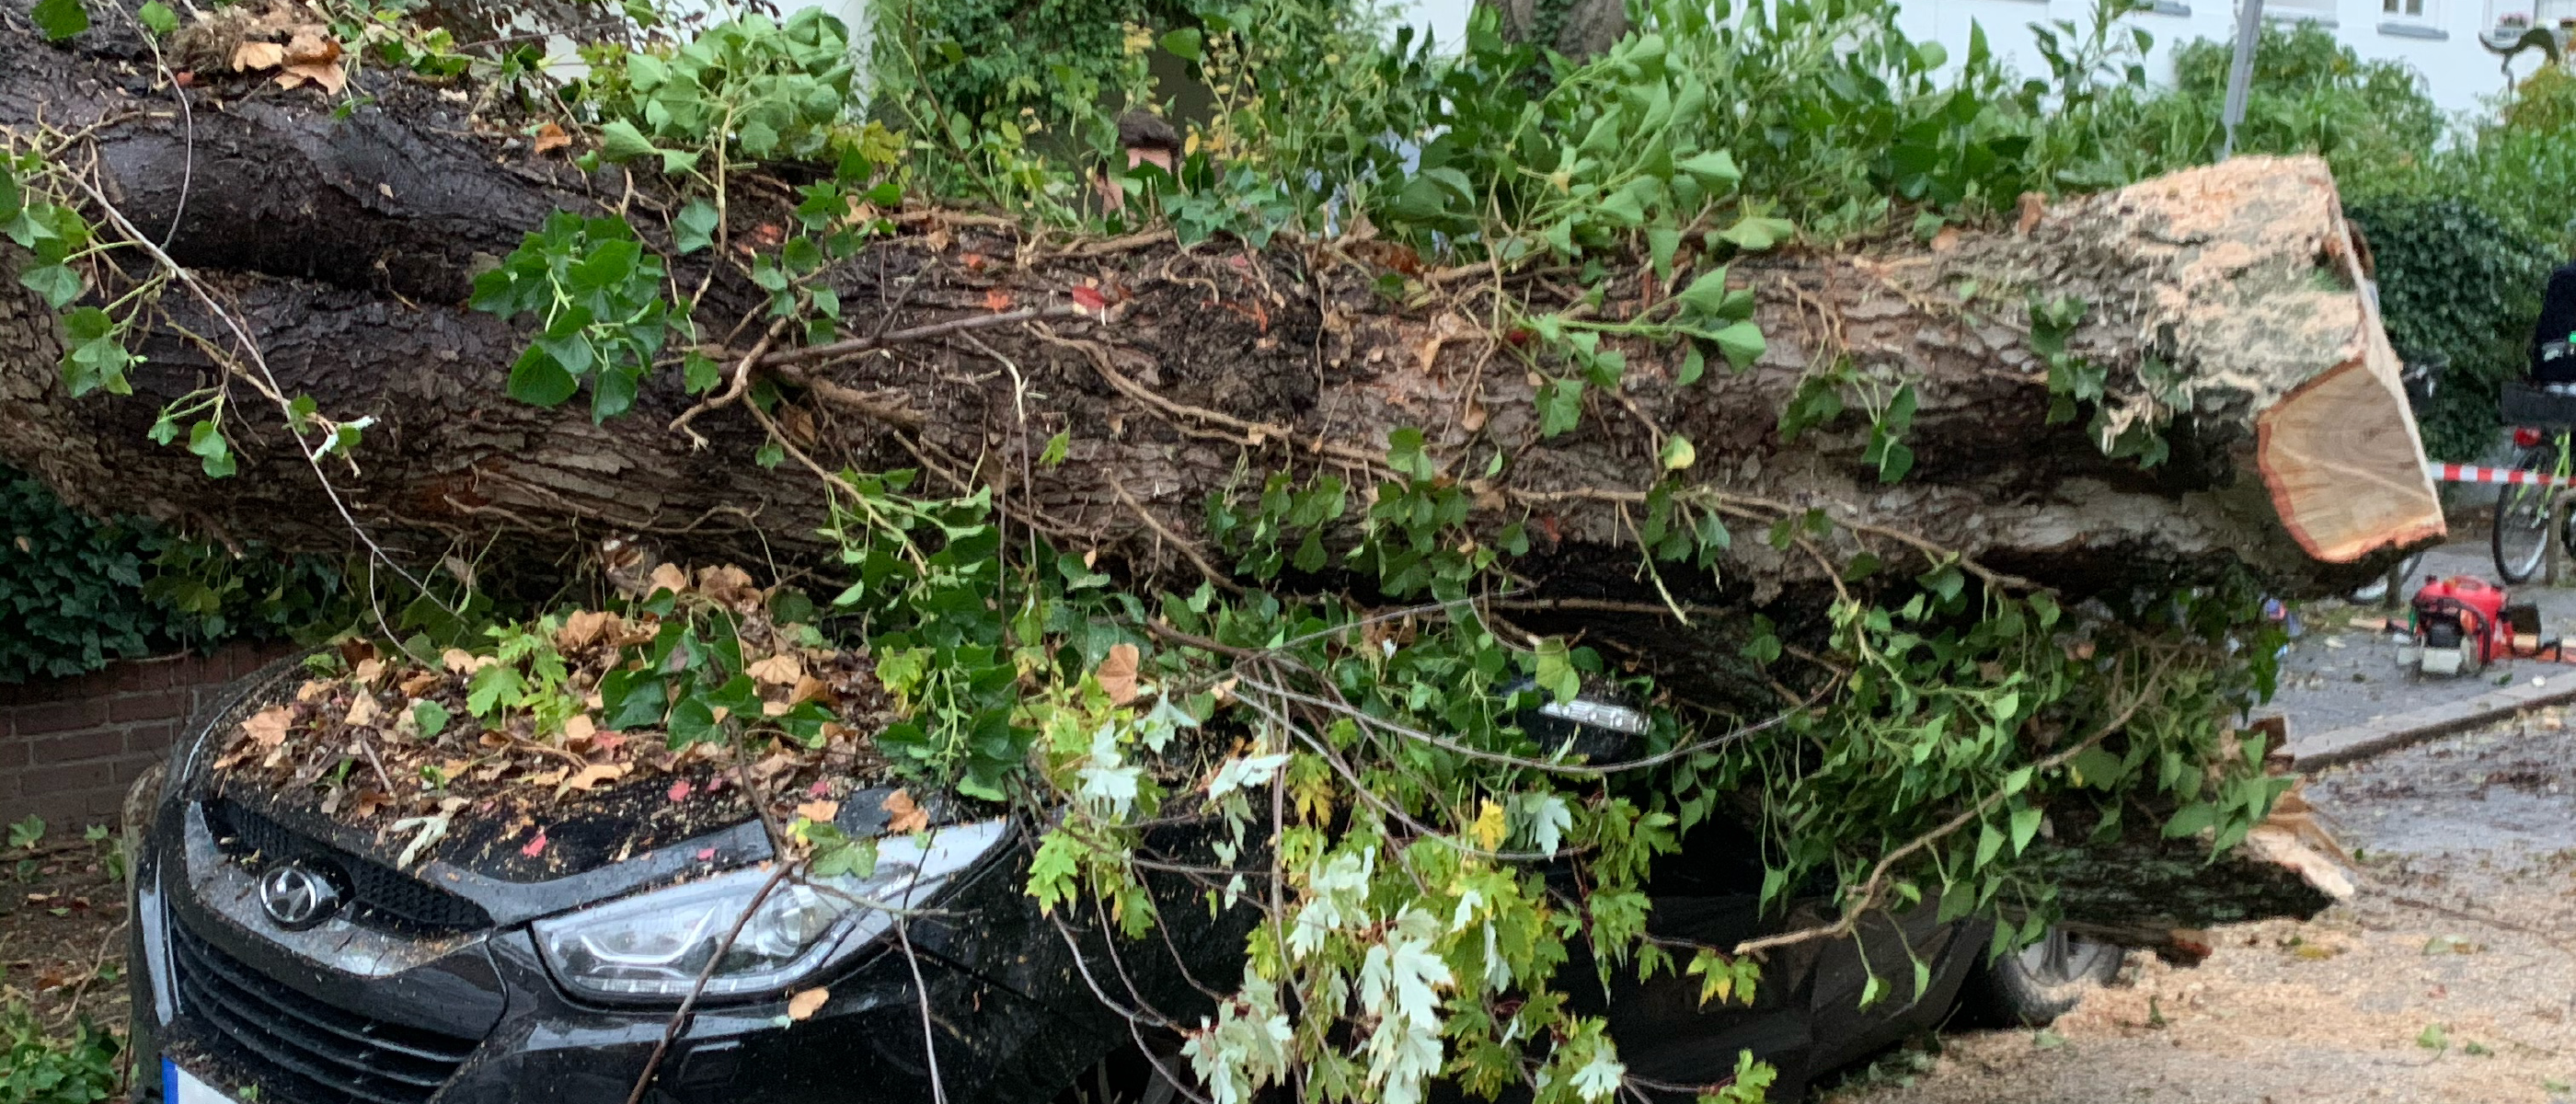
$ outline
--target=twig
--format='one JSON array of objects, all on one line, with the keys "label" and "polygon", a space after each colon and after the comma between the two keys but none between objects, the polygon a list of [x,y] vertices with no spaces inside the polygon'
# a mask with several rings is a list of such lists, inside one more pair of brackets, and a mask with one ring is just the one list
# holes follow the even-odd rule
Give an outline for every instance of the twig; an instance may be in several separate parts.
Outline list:
[{"label": "twig", "polygon": [[980,329],[1041,319],[1082,316],[1084,312],[1075,306],[1060,305],[1027,308],[991,314],[976,315],[895,331],[879,336],[856,338],[814,346],[771,352],[750,358],[766,366],[798,364],[869,351],[883,347]]},{"label": "twig", "polygon": [[1194,542],[1188,540],[1173,532],[1128,493],[1119,479],[1113,478],[1106,482],[1113,493],[1155,533],[1174,547],[1197,568],[1208,581],[1221,589],[1237,594],[1246,593],[1243,587],[1209,563]]},{"label": "twig", "polygon": [[674,1010],[625,1103],[639,1104],[658,1071],[670,1045],[684,1025],[709,980],[751,918],[792,869],[791,864],[782,858],[775,860],[775,868],[717,945],[678,1008]]},{"label": "twig", "polygon": [[707,448],[708,439],[689,428],[689,424],[701,414],[730,405],[739,400],[749,387],[752,368],[770,348],[790,322],[788,318],[780,318],[773,323],[750,351],[738,361],[732,373],[728,389],[720,395],[694,405],[674,419],[669,425],[669,431],[687,433],[695,450]]}]

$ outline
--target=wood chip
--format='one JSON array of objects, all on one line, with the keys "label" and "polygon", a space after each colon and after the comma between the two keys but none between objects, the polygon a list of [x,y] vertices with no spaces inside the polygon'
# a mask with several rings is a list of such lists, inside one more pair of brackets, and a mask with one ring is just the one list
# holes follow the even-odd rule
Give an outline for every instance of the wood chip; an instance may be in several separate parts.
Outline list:
[{"label": "wood chip", "polygon": [[817,1013],[829,999],[828,988],[818,987],[795,993],[789,1000],[787,1013],[790,1020],[799,1022],[809,1019]]}]

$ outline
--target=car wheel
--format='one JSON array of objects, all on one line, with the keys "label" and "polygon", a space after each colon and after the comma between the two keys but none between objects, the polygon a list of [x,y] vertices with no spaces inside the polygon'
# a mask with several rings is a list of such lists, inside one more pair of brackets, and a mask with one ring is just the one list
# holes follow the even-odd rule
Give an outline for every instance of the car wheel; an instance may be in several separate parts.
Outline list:
[{"label": "car wheel", "polygon": [[1998,1026],[2041,1027],[2076,1007],[2086,991],[2112,980],[2125,960],[2126,952],[2122,947],[2081,939],[2053,926],[2038,942],[1986,962],[1971,980],[1971,989],[1963,1001],[1964,1009],[1983,1022]]}]

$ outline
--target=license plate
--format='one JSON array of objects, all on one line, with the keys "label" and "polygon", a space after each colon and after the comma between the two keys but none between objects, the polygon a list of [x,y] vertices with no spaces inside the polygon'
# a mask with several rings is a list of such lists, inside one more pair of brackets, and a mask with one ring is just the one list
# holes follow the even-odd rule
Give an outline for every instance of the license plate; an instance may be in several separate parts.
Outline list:
[{"label": "license plate", "polygon": [[163,1065],[164,1104],[239,1104],[234,1098],[181,1068],[165,1057]]}]

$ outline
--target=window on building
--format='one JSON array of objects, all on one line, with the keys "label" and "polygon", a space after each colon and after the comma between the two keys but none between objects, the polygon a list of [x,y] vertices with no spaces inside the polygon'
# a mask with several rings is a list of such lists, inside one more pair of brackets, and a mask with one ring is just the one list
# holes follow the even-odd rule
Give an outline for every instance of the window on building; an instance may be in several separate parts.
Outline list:
[{"label": "window on building", "polygon": [[2395,17],[2411,19],[2420,19],[2425,17],[2425,0],[2382,0],[2384,14]]}]

